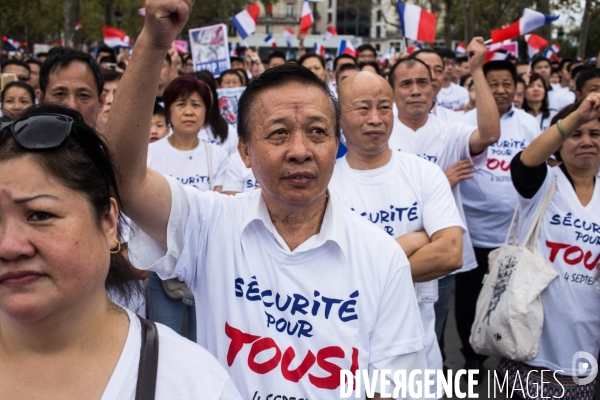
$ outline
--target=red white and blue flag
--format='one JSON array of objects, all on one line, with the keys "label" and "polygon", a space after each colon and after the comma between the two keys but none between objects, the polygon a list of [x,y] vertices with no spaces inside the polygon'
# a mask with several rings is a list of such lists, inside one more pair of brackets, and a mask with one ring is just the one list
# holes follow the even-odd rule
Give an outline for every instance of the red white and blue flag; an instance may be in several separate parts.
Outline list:
[{"label": "red white and blue flag", "polygon": [[105,44],[109,47],[130,47],[131,43],[130,39],[125,32],[121,30],[114,27],[105,25],[103,28],[103,39]]},{"label": "red white and blue flag", "polygon": [[277,47],[277,44],[275,40],[271,34],[269,34],[265,37],[264,42],[269,46],[275,48]]},{"label": "red white and blue flag", "polygon": [[397,2],[396,4],[403,35],[406,38],[414,40],[432,43],[435,41],[436,29],[436,14],[427,12],[420,7],[412,4]]},{"label": "red white and blue flag", "polygon": [[231,42],[230,45],[230,49],[229,53],[230,57],[235,57],[238,55],[237,50],[237,43],[235,42]]},{"label": "red white and blue flag", "polygon": [[559,43],[555,43],[551,46],[551,50],[556,54],[557,54],[561,51],[561,47]]},{"label": "red white and blue flag", "polygon": [[255,32],[259,14],[260,10],[259,4],[255,2],[248,7],[244,10],[237,14],[232,18],[232,22],[243,40],[244,40],[253,33]]},{"label": "red white and blue flag", "polygon": [[304,0],[303,3],[301,15],[300,20],[300,32],[305,35],[309,32],[308,31],[314,22],[312,11],[308,0]]},{"label": "red white and blue flag", "polygon": [[560,16],[549,15],[527,8],[524,9],[523,16],[517,21],[510,26],[490,31],[491,33],[492,43],[497,43],[516,38],[552,22],[557,20]]},{"label": "red white and blue flag", "polygon": [[337,36],[337,30],[331,25],[329,25],[325,33],[324,40],[327,40],[336,36]]},{"label": "red white and blue flag", "polygon": [[528,48],[528,55],[530,59],[544,48],[548,46],[549,43],[543,38],[537,35],[533,34],[525,34],[525,40],[527,44]]},{"label": "red white and blue flag", "polygon": [[322,44],[315,42],[313,46],[313,52],[323,57],[325,56],[325,48]]},{"label": "red white and blue flag", "polygon": [[76,32],[81,29],[82,29],[82,24],[78,23],[74,26],[74,32]]},{"label": "red white and blue flag", "polygon": [[341,39],[339,45],[338,49],[335,57],[345,54],[352,55],[350,56],[356,57],[356,51],[350,41],[345,39]]},{"label": "red white and blue flag", "polygon": [[464,43],[462,42],[460,42],[457,46],[455,52],[458,55],[465,55],[466,53],[466,47]]},{"label": "red white and blue flag", "polygon": [[292,44],[292,42],[295,36],[293,29],[288,27],[289,28],[285,28],[283,33],[287,44],[287,48],[290,49]]},{"label": "red white and blue flag", "polygon": [[507,59],[510,54],[508,51],[501,49],[500,50],[494,51],[488,51],[484,60],[484,64],[490,61],[503,61]]},{"label": "red white and blue flag", "polygon": [[409,46],[406,48],[406,52],[407,54],[411,54],[415,52],[424,48],[423,44],[418,42],[414,44]]},{"label": "red white and blue flag", "polygon": [[10,38],[6,38],[4,39],[13,49],[14,50],[18,50],[21,45],[21,43],[17,41]]}]

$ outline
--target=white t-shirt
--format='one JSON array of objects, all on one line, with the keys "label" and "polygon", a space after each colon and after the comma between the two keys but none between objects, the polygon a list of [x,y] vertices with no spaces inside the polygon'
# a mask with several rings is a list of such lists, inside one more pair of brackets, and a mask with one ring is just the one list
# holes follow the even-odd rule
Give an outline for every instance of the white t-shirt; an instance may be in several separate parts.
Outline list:
[{"label": "white t-shirt", "polygon": [[[409,232],[424,231],[431,237],[437,231],[451,227],[465,227],[457,208],[447,178],[438,166],[411,154],[393,151],[391,159],[385,166],[371,170],[355,170],[350,167],[345,156],[337,160],[329,188],[332,194],[344,205],[382,229],[395,239]],[[443,362],[435,331],[435,319],[434,304],[437,299],[437,280],[416,284],[420,313],[426,336],[427,356],[427,369],[443,370]]]},{"label": "white t-shirt", "polygon": [[548,173],[542,186],[532,199],[518,198],[521,209],[519,224],[519,236],[522,240],[553,180],[557,180],[556,190],[549,205],[544,214],[537,244],[537,250],[559,274],[541,294],[544,311],[544,321],[539,352],[535,358],[527,363],[536,366],[545,367],[554,370],[563,370],[562,375],[581,375],[571,361],[576,352],[586,351],[596,358],[600,350],[600,289],[592,285],[600,271],[600,184],[597,179],[592,198],[587,206],[582,206],[571,183],[559,167],[548,168]]},{"label": "white t-shirt", "polygon": [[[159,351],[156,388],[156,400],[167,400],[176,399],[180,400],[205,399],[237,400],[242,398],[225,370],[213,356],[203,348],[179,335],[169,328],[156,322],[158,331]],[[141,324],[137,316],[130,311],[126,309],[130,322],[127,338],[119,359],[101,399],[102,400],[131,400],[135,398],[140,358],[141,340]]]},{"label": "white t-shirt", "polygon": [[424,337],[407,258],[394,240],[377,228],[341,205],[330,196],[320,231],[291,252],[272,222],[260,189],[232,196],[193,190],[167,177],[171,188],[172,204],[167,231],[168,246],[161,245],[141,232],[135,235],[131,253],[140,267],[155,270],[163,280],[176,277],[185,281],[194,293],[198,326],[197,341],[214,355],[228,371],[244,399],[265,398],[269,395],[311,399],[339,399],[340,369],[368,368],[369,364],[395,356],[423,351]]},{"label": "white t-shirt", "polygon": [[[388,143],[391,149],[418,155],[418,156],[436,164],[444,171],[452,165],[461,160],[469,159],[475,164],[475,168],[479,168],[485,161],[485,154],[471,158],[469,142],[472,133],[477,129],[476,125],[468,125],[462,122],[444,122],[434,115],[430,113],[426,124],[415,131],[403,124],[397,117]],[[470,271],[478,266],[476,261],[470,237],[467,230],[463,235],[463,267],[454,273]],[[463,221],[466,221],[463,210],[460,187],[464,181],[451,188],[458,209]]]},{"label": "white t-shirt", "polygon": [[[514,155],[521,151],[535,139],[540,133],[539,125],[533,116],[520,109],[512,107],[510,111],[500,117],[501,136],[498,142],[488,147],[487,152],[487,162],[475,171],[472,179],[461,182],[461,190],[464,210],[473,245],[483,248],[498,248],[504,243],[517,202],[517,193],[513,186],[510,174],[510,164]],[[468,123],[476,123],[476,110],[471,110],[464,115],[464,120]]]},{"label": "white t-shirt", "polygon": [[553,86],[552,90],[548,91],[548,98],[549,108],[559,111],[565,107],[569,105],[574,103],[576,99],[575,93],[571,91],[568,87],[563,87],[557,88]]},{"label": "white t-shirt", "polygon": [[436,117],[442,121],[447,122],[462,122],[462,118],[463,112],[459,112],[448,109],[444,107],[439,107],[435,104],[431,111]]},{"label": "white t-shirt", "polygon": [[259,185],[253,174],[252,169],[246,167],[238,151],[230,155],[228,161],[227,170],[222,190],[225,192],[235,192],[240,193],[253,190]]},{"label": "white t-shirt", "polygon": [[541,113],[540,113],[536,116],[535,117],[539,127],[540,127],[540,132],[542,132],[548,129],[551,125],[551,121],[553,117],[557,114],[557,110],[551,109],[549,111],[549,115],[547,118],[543,118],[543,114]]},{"label": "white t-shirt", "polygon": [[205,142],[209,143],[214,144],[221,147],[226,151],[227,155],[230,155],[237,151],[238,138],[238,134],[236,128],[231,125],[228,125],[228,135],[226,141],[222,142],[220,138],[214,135],[210,126],[204,129],[201,129],[198,133],[199,139]]},{"label": "white t-shirt", "polygon": [[449,88],[441,88],[436,98],[436,106],[443,107],[455,111],[460,109],[469,103],[470,99],[468,90],[459,85],[451,82]]},{"label": "white t-shirt", "polygon": [[163,174],[171,176],[175,178],[183,184],[191,186],[203,191],[210,190],[209,167],[207,160],[207,146],[211,155],[212,165],[212,174],[214,182],[213,189],[217,186],[222,186],[225,179],[228,157],[225,151],[220,147],[216,145],[202,142],[193,150],[179,150],[172,146],[167,137],[149,144],[148,159],[148,167],[149,167]]}]

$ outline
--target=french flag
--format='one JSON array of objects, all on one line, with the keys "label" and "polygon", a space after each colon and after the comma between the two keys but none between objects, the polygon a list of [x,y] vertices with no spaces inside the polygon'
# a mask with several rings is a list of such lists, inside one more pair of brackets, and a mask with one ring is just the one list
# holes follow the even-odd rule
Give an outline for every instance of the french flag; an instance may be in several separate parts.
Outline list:
[{"label": "french flag", "polygon": [[335,57],[345,54],[352,55],[350,56],[356,57],[356,51],[350,41],[343,39],[341,39],[339,45],[338,49]]},{"label": "french flag", "polygon": [[561,47],[559,43],[555,43],[551,46],[551,50],[556,54],[557,54],[561,51]]},{"label": "french flag", "polygon": [[420,7],[412,4],[397,2],[396,4],[402,30],[403,36],[412,40],[432,43],[435,41],[436,29],[436,14],[427,12]]},{"label": "french flag", "polygon": [[14,50],[18,50],[21,45],[21,43],[17,41],[10,38],[6,38],[5,40],[13,49]]},{"label": "french flag", "polygon": [[313,51],[314,53],[324,57],[325,55],[325,48],[322,44],[315,42],[313,46]]},{"label": "french flag", "polygon": [[420,43],[416,43],[413,45],[411,45],[406,48],[406,52],[407,54],[411,54],[419,50],[423,49],[423,45]]},{"label": "french flag", "polygon": [[275,40],[271,34],[269,34],[265,37],[264,42],[271,47],[276,48],[277,46],[277,44]]},{"label": "french flag", "polygon": [[305,35],[307,34],[309,29],[314,22],[312,11],[308,0],[304,0],[303,3],[301,15],[300,20],[300,32]]},{"label": "french flag", "polygon": [[528,34],[524,36],[528,47],[528,55],[530,59],[536,54],[541,51],[544,47],[548,46],[548,41],[541,37],[537,35],[533,34]]},{"label": "french flag", "polygon": [[557,20],[560,16],[549,15],[527,8],[524,9],[523,15],[520,19],[508,27],[492,30],[491,33],[492,43],[497,43],[516,38],[552,22]]},{"label": "french flag", "polygon": [[460,42],[457,46],[455,52],[458,55],[465,55],[466,53],[466,47],[464,43],[462,42]]},{"label": "french flag", "polygon": [[237,50],[237,43],[235,42],[231,42],[230,45],[230,51],[229,53],[230,57],[234,57],[238,55]]},{"label": "french flag", "polygon": [[499,50],[497,51],[488,51],[484,60],[484,64],[491,61],[505,61],[508,57],[510,53],[504,50]]},{"label": "french flag", "polygon": [[237,14],[232,18],[232,22],[243,40],[244,40],[253,33],[255,32],[259,14],[260,10],[258,3],[253,3],[248,7],[244,10]]},{"label": "french flag", "polygon": [[287,48],[290,49],[292,44],[292,42],[295,36],[293,29],[288,27],[289,28],[285,28],[283,33],[287,44]]},{"label": "french flag", "polygon": [[329,25],[325,33],[324,40],[327,40],[333,37],[337,36],[337,30],[331,25]]},{"label": "french flag", "polygon": [[552,60],[556,55],[556,53],[550,48],[548,49],[546,49],[543,53],[543,57]]},{"label": "french flag", "polygon": [[109,47],[130,47],[131,41],[124,31],[121,30],[114,27],[104,25],[103,30],[103,39],[105,44]]},{"label": "french flag", "polygon": [[76,32],[81,29],[82,29],[82,24],[78,23],[74,26],[74,32]]}]

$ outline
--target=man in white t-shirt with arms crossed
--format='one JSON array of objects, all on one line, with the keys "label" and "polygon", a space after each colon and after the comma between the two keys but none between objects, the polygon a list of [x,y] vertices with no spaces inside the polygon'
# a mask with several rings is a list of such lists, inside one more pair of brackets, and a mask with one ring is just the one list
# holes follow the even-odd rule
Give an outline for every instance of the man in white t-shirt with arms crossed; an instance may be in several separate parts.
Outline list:
[{"label": "man in white t-shirt with arms crossed", "polygon": [[151,118],[132,120],[130,115],[151,115],[155,87],[165,53],[186,22],[191,11],[192,0],[147,0],[145,25],[136,43],[131,61],[123,77],[108,126],[108,142],[124,174],[119,182],[123,203],[129,217],[140,229],[130,251],[140,266],[154,269],[162,279],[177,278],[186,282],[195,295],[198,325],[197,340],[226,367],[243,398],[339,399],[341,370],[381,369],[382,365],[407,372],[425,368],[424,338],[408,260],[396,241],[330,197],[327,188],[333,171],[340,134],[339,123],[340,112],[325,83],[308,70],[297,65],[285,65],[267,70],[250,83],[240,100],[238,111],[239,152],[246,166],[251,167],[262,188],[234,196],[194,190],[145,167]]},{"label": "man in white t-shirt with arms crossed", "polygon": [[[393,96],[391,87],[382,77],[366,72],[361,72],[350,77],[339,86],[339,98],[342,110],[342,126],[349,152],[337,162],[329,189],[344,204],[385,231],[395,239],[409,257],[413,281],[418,282],[415,286],[426,337],[427,361],[428,369],[443,371],[442,357],[436,337],[434,303],[437,298],[437,279],[460,268],[462,264],[462,229],[464,225],[458,211],[446,176],[438,166],[415,155],[394,151],[389,148],[388,141],[394,122],[392,110]],[[437,393],[437,387],[433,384],[430,393]]]}]

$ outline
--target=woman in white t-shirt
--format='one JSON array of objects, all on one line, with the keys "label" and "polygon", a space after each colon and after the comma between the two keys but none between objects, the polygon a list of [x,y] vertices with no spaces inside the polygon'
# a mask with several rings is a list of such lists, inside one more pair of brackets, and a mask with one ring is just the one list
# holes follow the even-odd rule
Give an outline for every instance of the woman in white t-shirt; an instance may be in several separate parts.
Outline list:
[{"label": "woman in white t-shirt", "polygon": [[[154,393],[156,399],[241,399],[226,372],[207,351],[177,335],[165,326],[153,324],[111,302],[107,295],[107,288],[128,299],[133,295],[135,271],[121,250],[123,216],[121,212],[114,168],[106,143],[75,111],[53,105],[30,108],[11,125],[0,125],[0,274],[0,399],[59,398],[127,400],[149,398]],[[142,325],[150,340],[153,332],[158,338],[158,347],[142,345]],[[140,384],[142,390],[137,394],[138,372],[151,368],[150,373],[138,375],[156,384]],[[140,359],[140,353],[145,349],[158,356]]]},{"label": "woman in white t-shirt", "polygon": [[552,118],[556,115],[557,110],[549,108],[548,91],[544,80],[541,75],[535,73],[529,78],[529,82],[525,88],[525,93],[522,108],[537,119],[541,131],[543,131],[549,128]]},{"label": "woman in white t-shirt", "polygon": [[[167,119],[173,130],[172,135],[150,144],[148,152],[148,166],[162,174],[172,176],[185,185],[194,187],[202,191],[212,190],[220,192],[224,182],[228,158],[226,152],[219,146],[198,139],[197,132],[209,123],[209,116],[214,106],[209,88],[205,83],[196,79],[192,76],[184,75],[172,81],[165,89],[163,96]],[[186,311],[189,317],[187,336],[190,340],[196,341],[196,328],[195,309],[191,292],[181,287],[188,295],[183,297],[169,290],[170,283],[163,281],[153,272],[148,279],[147,290],[148,315],[151,320],[165,324],[177,332],[181,332]]]},{"label": "woman in white t-shirt", "polygon": [[[215,105],[208,114],[208,119],[207,124],[200,129],[197,136],[203,141],[214,144],[221,147],[230,155],[237,151],[238,136],[236,128],[228,123],[222,115],[218,105],[219,97],[217,91],[217,82],[211,72],[207,70],[203,70],[195,73],[195,78],[203,82],[209,87],[212,101]],[[246,86],[245,82],[242,86]]]},{"label": "woman in white t-shirt", "polygon": [[[503,359],[497,369],[504,375],[508,371],[508,380],[516,392],[509,387],[509,396],[526,395],[528,399],[555,398],[570,400],[594,400],[594,382],[583,379],[589,375],[600,350],[600,286],[598,280],[600,272],[600,189],[595,176],[600,165],[600,93],[590,94],[581,104],[569,105],[555,117],[556,123],[534,140],[525,150],[514,157],[511,164],[512,181],[519,195],[520,214],[519,237],[523,237],[555,180],[556,188],[542,219],[540,233],[536,245],[537,250],[559,274],[542,293],[541,298],[544,309],[544,319],[539,350],[535,358],[524,363]],[[545,163],[552,154],[563,164],[552,168]],[[582,360],[582,351],[589,358]],[[526,388],[527,394],[519,388]]]}]

